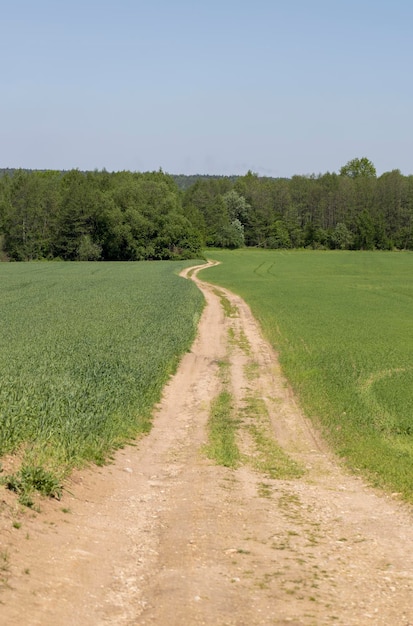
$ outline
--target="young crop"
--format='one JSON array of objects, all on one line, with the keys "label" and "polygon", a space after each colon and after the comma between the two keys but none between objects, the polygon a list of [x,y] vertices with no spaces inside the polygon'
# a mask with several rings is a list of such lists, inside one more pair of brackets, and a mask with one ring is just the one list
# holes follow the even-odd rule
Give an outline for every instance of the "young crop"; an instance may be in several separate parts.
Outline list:
[{"label": "young crop", "polygon": [[228,252],[216,251],[213,256],[222,263],[201,273],[202,278],[237,292],[247,301],[267,336],[277,350],[284,371],[300,398],[303,407],[322,429],[325,435],[354,469],[363,470],[377,485],[385,485],[413,500],[413,417],[411,408],[413,400],[413,325],[412,321],[413,283],[413,257],[411,253],[241,250]]},{"label": "young crop", "polygon": [[33,488],[39,490],[38,470],[43,468],[59,482],[72,467],[88,462],[104,463],[109,453],[140,433],[148,431],[151,423],[151,412],[169,375],[175,370],[180,357],[192,342],[203,303],[202,295],[192,282],[181,279],[177,273],[186,263],[143,262],[139,263],[56,263],[2,264],[1,269],[0,314],[2,322],[0,328],[0,456],[9,453],[20,453],[24,468],[34,468],[31,479],[23,476],[23,469],[10,480],[10,486],[33,483]]}]

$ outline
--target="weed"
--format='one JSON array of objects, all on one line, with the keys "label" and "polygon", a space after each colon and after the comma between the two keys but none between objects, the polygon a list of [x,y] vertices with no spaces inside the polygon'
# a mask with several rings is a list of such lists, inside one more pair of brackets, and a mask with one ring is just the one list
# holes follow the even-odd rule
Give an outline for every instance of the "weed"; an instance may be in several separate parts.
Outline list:
[{"label": "weed", "polygon": [[261,497],[270,498],[272,495],[272,486],[269,484],[262,482],[258,484],[258,495]]},{"label": "weed", "polygon": [[19,472],[4,477],[3,482],[7,489],[16,492],[19,496],[19,501],[26,506],[32,508],[34,504],[31,495],[34,491],[43,495],[55,498],[60,500],[62,493],[62,486],[56,477],[50,472],[41,467],[23,466]]},{"label": "weed", "polygon": [[34,500],[32,498],[28,493],[24,492],[19,494],[19,501],[22,505],[34,510],[36,509]]},{"label": "weed", "polygon": [[225,359],[226,360],[221,360],[217,362],[219,369],[219,375],[222,382],[225,387],[228,384],[229,380],[230,365],[229,361]]},{"label": "weed", "polygon": [[6,549],[1,551],[0,552],[0,572],[8,572],[10,568],[10,558],[9,553]]}]

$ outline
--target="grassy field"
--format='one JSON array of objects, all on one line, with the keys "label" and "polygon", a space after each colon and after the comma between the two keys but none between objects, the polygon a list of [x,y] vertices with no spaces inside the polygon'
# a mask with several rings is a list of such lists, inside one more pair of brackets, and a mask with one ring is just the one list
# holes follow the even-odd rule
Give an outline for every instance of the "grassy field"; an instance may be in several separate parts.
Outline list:
[{"label": "grassy field", "polygon": [[43,469],[59,479],[73,467],[88,461],[103,463],[111,451],[139,433],[149,429],[151,411],[168,377],[175,369],[179,358],[193,341],[204,298],[192,282],[177,277],[178,270],[192,262],[142,262],[138,263],[40,263],[0,265],[0,456],[18,452],[26,473],[17,477],[16,482],[36,483],[36,471],[40,485]]},{"label": "grassy field", "polygon": [[413,253],[238,250],[234,251],[215,251],[208,256],[223,262],[220,266],[202,271],[201,278],[226,287],[239,294],[249,303],[265,334],[277,350],[285,373],[299,397],[305,410],[321,427],[325,435],[339,453],[355,471],[363,471],[375,485],[384,486],[413,501]]}]

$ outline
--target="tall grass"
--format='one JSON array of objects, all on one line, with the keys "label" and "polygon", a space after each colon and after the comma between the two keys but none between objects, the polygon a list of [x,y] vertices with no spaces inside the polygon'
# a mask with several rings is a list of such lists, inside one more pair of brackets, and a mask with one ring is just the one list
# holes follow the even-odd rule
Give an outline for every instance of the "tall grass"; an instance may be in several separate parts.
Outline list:
[{"label": "tall grass", "polygon": [[203,302],[202,296],[194,284],[177,276],[178,270],[190,263],[143,262],[139,263],[42,263],[0,264],[0,455],[21,451],[24,466],[47,467],[60,476],[87,461],[103,463],[111,451],[150,427],[152,407],[159,398],[163,386],[194,337]]},{"label": "tall grass", "polygon": [[378,485],[386,486],[413,500],[413,253],[288,251],[241,250],[228,252],[216,251],[212,256],[223,264],[202,272],[201,277],[239,293],[249,304],[268,338],[279,352],[281,364],[307,413],[321,425],[325,435],[354,469],[364,471]]}]

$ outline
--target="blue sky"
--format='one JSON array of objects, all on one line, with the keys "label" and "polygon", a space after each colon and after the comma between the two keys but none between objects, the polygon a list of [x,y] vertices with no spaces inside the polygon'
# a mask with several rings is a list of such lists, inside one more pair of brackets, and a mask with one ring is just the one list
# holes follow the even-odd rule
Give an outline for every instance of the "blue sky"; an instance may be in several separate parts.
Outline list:
[{"label": "blue sky", "polygon": [[0,167],[63,169],[69,168],[145,171],[161,168],[170,173],[244,174],[250,169],[262,175],[287,176],[337,171],[351,158],[366,156],[374,163],[379,173],[399,168],[403,174],[413,174],[413,83],[411,79],[413,6],[412,0],[348,0],[344,3],[333,0],[226,0],[202,2],[195,0],[116,0],[73,0],[68,4],[55,0],[14,0],[3,5],[0,20],[1,85],[0,108]]}]

